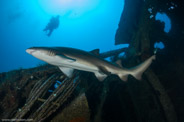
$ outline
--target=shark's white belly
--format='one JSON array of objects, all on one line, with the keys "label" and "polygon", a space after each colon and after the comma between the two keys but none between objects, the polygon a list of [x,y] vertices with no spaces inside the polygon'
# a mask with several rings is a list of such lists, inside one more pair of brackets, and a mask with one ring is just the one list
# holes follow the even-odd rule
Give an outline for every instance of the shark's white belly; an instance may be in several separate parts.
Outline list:
[{"label": "shark's white belly", "polygon": [[84,64],[80,62],[77,61],[71,62],[66,61],[61,59],[57,57],[47,60],[47,63],[60,67],[64,67],[69,68],[80,70],[91,72],[97,72],[99,70],[97,66],[93,65],[88,65],[84,63]]},{"label": "shark's white belly", "polygon": [[98,68],[97,67],[85,65],[77,62],[73,62],[75,63],[60,64],[62,66],[75,69],[86,71],[90,72],[94,72],[98,71]]}]

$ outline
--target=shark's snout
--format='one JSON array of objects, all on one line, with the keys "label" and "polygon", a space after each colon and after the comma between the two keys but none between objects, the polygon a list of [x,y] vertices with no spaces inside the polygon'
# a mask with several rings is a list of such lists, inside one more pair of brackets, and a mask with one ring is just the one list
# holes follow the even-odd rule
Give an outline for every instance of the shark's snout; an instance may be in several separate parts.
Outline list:
[{"label": "shark's snout", "polygon": [[29,48],[30,49],[26,49],[26,52],[30,54],[31,54],[37,50],[33,49]]}]

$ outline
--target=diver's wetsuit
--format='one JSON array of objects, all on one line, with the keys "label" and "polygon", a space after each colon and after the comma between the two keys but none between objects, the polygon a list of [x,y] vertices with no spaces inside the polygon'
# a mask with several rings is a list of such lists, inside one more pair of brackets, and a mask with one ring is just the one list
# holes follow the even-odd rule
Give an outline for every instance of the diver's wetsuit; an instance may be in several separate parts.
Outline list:
[{"label": "diver's wetsuit", "polygon": [[59,24],[59,16],[55,16],[57,17],[52,17],[50,20],[50,21],[47,25],[43,31],[47,31],[45,32],[49,31],[47,35],[48,36],[50,36],[52,33],[54,29],[58,28]]}]

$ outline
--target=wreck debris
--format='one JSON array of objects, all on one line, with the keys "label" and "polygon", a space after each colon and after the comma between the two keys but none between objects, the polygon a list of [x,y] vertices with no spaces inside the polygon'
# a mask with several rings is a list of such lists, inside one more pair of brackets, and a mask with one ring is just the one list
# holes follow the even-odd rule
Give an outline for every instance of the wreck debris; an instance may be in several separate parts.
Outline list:
[{"label": "wreck debris", "polygon": [[[65,77],[62,73],[56,73],[49,77],[44,78],[40,80],[36,83],[32,89],[28,98],[25,105],[21,108],[21,111],[18,111],[15,116],[14,118],[19,119],[21,118],[32,119],[35,121],[42,121],[44,120],[59,108],[67,99],[71,94],[80,81],[79,77],[76,79],[76,75],[80,75],[76,72],[73,78],[69,79]],[[46,96],[48,93],[49,88],[53,85],[54,81],[58,80],[59,78],[63,83],[56,89],[47,97]],[[35,104],[40,105],[37,107],[35,107]],[[73,80],[77,80],[75,82],[74,84]],[[30,111],[35,111],[31,113],[30,112]]]},{"label": "wreck debris", "polygon": [[129,48],[120,48],[122,49],[118,49],[106,52],[100,54],[99,56],[103,58],[105,58],[118,55],[123,52],[124,52]]},{"label": "wreck debris", "polygon": [[146,75],[149,81],[155,90],[155,91],[159,92],[159,95],[158,95],[160,102],[162,105],[166,118],[168,122],[177,122],[177,118],[176,113],[174,109],[174,107],[169,96],[164,88],[160,82],[158,78],[150,68],[147,72],[145,72]]},{"label": "wreck debris", "polygon": [[144,1],[142,0],[125,0],[123,13],[122,13],[120,21],[118,26],[119,26],[116,32],[115,39],[115,45],[122,44],[126,44],[133,40],[133,38],[132,38],[134,34],[135,34],[138,29],[138,24],[140,20],[140,17],[144,3]]},{"label": "wreck debris", "polygon": [[[154,50],[154,43],[162,40],[164,44],[167,49],[163,49],[164,54],[160,54],[160,52],[157,52],[157,58],[156,63],[155,70],[148,70],[145,74],[147,81],[157,94],[156,94],[161,105],[162,105],[166,120],[166,121],[171,122],[182,121],[183,117],[182,112],[183,114],[183,105],[179,99],[183,98],[183,95],[177,95],[183,92],[183,87],[177,85],[183,81],[183,75],[177,75],[183,73],[183,70],[181,71],[176,70],[173,76],[173,70],[177,67],[183,67],[183,53],[183,41],[181,31],[184,27],[183,23],[184,19],[180,14],[183,9],[183,2],[174,0],[172,4],[168,0],[160,1],[156,1],[152,0],[150,1],[144,1],[144,3],[140,17],[139,23],[137,24],[138,28],[136,33],[132,34],[132,39],[129,39],[130,47],[127,51],[128,59],[127,64],[130,65],[135,64],[141,60],[134,62],[133,59],[139,59],[143,60],[151,54]],[[164,23],[159,23],[152,19],[150,19],[150,14],[152,15],[151,17],[155,18],[156,12],[166,13],[172,21],[175,27],[175,30],[171,30],[169,34],[166,33],[161,29],[164,28]],[[120,22],[119,27],[116,34],[116,44],[123,43],[127,42],[125,37],[126,35],[123,33],[120,34],[118,31],[125,29],[120,26],[126,23],[122,15]],[[168,94],[166,86],[169,84],[175,84],[179,90],[171,91],[173,92]],[[174,89],[172,85],[170,87],[170,89]],[[129,36],[127,33],[127,38]],[[129,2],[131,1],[125,0]],[[167,82],[164,84],[162,83]]]},{"label": "wreck debris", "polygon": [[87,99],[85,93],[83,93],[81,94],[71,102],[68,106],[63,109],[61,113],[60,113],[55,117],[50,121],[52,122],[56,122],[54,121],[63,122],[89,122],[90,120],[90,112]]},{"label": "wreck debris", "polygon": [[[40,101],[44,103],[45,101],[46,103],[46,99],[38,98],[38,101]],[[60,104],[55,102],[52,102],[53,105],[60,106]],[[55,94],[54,96],[56,96]]]}]

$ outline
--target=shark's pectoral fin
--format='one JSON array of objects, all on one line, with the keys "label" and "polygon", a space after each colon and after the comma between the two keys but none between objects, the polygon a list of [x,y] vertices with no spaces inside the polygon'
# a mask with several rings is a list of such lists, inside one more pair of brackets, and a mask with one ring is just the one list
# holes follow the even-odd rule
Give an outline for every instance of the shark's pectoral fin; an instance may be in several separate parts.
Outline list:
[{"label": "shark's pectoral fin", "polygon": [[107,75],[111,75],[111,72],[107,71],[108,70],[104,67],[99,67],[100,72],[102,72],[102,73]]},{"label": "shark's pectoral fin", "polygon": [[59,68],[67,77],[71,78],[73,74],[74,69],[70,68],[63,67],[59,67]]},{"label": "shark's pectoral fin", "polygon": [[63,59],[68,61],[69,62],[75,62],[77,60],[72,58],[71,58],[64,55],[63,55],[59,54],[61,55],[57,55]]},{"label": "shark's pectoral fin", "polygon": [[99,81],[103,81],[107,76],[107,75],[102,73],[96,72],[95,71],[95,75]]}]

